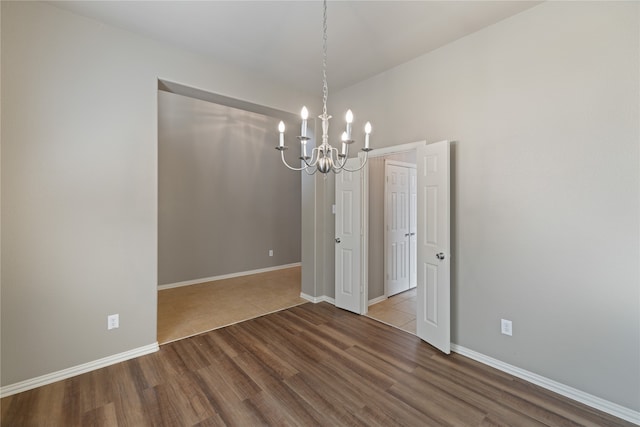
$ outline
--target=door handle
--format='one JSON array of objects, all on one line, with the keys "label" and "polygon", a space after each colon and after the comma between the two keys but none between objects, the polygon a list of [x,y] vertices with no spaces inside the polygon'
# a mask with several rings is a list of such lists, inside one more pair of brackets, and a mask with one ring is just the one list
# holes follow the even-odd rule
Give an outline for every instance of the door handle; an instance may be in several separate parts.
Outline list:
[{"label": "door handle", "polygon": [[417,233],[413,232],[409,234],[412,236],[417,235],[415,234]]},{"label": "door handle", "polygon": [[445,254],[442,252],[436,254],[436,258],[440,260],[444,260],[445,258]]},{"label": "door handle", "polygon": [[341,243],[341,239],[339,238],[335,238],[335,242],[337,243]]},{"label": "door handle", "polygon": [[412,234],[408,233],[404,233],[406,234],[403,236],[408,237]]}]

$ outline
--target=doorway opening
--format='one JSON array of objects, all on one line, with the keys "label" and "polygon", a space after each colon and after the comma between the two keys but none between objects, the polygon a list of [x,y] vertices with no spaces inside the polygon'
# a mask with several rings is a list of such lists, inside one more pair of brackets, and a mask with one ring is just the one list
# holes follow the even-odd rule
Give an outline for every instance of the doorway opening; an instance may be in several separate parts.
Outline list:
[{"label": "doorway opening", "polygon": [[390,153],[372,151],[370,155],[367,180],[368,184],[368,256],[367,316],[415,334],[416,330],[416,241],[417,237],[416,216],[416,149],[412,147],[399,147]]},{"label": "doorway opening", "polygon": [[302,303],[301,294],[301,216],[302,197],[301,176],[282,167],[280,158],[273,153],[274,130],[280,120],[292,125],[297,118],[292,114],[232,99],[165,81],[159,81],[158,94],[158,340],[161,344]]},{"label": "doorway opening", "polygon": [[[424,141],[380,150],[370,157],[376,157],[413,150],[416,154],[417,218],[416,240],[417,244],[416,336],[447,354],[450,352],[450,255],[450,142],[445,140],[429,144]],[[364,168],[364,175],[349,181],[362,183],[348,186],[345,179],[336,179],[336,215],[335,220],[336,244],[340,245],[343,237],[357,233],[361,239],[349,239],[348,245],[336,250],[335,298],[336,306],[360,314],[366,314],[369,305],[387,298],[387,294],[375,297],[370,290],[376,283],[375,279],[369,280],[369,275],[374,271],[375,261],[369,259],[369,249],[376,249],[376,245],[370,241],[370,231],[376,232],[376,227],[369,228],[370,213],[376,213],[369,207],[370,189],[375,186],[369,183],[370,168]],[[341,258],[349,262],[340,263]],[[355,258],[358,262],[351,262]]]}]

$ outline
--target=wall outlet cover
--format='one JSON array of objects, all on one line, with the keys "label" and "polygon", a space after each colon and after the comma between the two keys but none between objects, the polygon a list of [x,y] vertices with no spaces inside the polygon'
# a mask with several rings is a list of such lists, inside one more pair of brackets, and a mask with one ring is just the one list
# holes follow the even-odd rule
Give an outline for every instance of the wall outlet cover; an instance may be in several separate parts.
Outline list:
[{"label": "wall outlet cover", "polygon": [[512,336],[512,321],[504,319],[501,319],[501,333],[505,335]]},{"label": "wall outlet cover", "polygon": [[115,314],[111,315],[108,315],[107,323],[107,329],[109,330],[117,328],[119,328],[119,314]]}]

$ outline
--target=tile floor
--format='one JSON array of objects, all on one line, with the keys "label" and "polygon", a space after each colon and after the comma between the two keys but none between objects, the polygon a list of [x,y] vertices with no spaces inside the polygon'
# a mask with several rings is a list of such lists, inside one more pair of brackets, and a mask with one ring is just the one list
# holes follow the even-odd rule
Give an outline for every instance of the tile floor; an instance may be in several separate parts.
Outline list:
[{"label": "tile floor", "polygon": [[393,296],[379,303],[369,306],[367,316],[380,321],[391,325],[414,334],[416,333],[416,298],[417,300],[416,288],[414,288]]},{"label": "tile floor", "polygon": [[301,267],[295,267],[270,272],[163,290],[158,292],[158,343],[163,344],[277,311],[307,302],[300,297]]}]

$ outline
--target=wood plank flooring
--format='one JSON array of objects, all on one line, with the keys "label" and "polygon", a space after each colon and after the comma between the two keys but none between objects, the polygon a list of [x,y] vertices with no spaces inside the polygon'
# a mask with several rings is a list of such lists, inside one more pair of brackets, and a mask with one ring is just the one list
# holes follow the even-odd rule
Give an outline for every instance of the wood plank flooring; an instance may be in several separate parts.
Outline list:
[{"label": "wood plank flooring", "polygon": [[458,355],[442,355],[413,335],[370,319],[343,311],[326,303],[305,304],[165,345],[158,352],[5,398],[1,402],[1,426],[255,426],[260,425],[301,426],[631,426],[625,422]]},{"label": "wood plank flooring", "polygon": [[301,286],[301,266],[220,280],[158,291],[158,343],[163,344],[236,323],[307,302],[300,297]]}]

